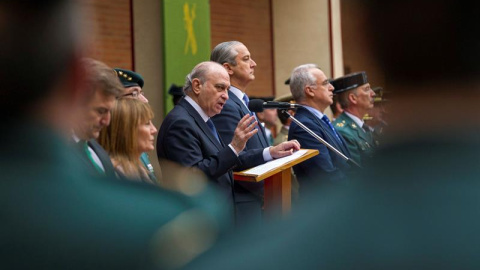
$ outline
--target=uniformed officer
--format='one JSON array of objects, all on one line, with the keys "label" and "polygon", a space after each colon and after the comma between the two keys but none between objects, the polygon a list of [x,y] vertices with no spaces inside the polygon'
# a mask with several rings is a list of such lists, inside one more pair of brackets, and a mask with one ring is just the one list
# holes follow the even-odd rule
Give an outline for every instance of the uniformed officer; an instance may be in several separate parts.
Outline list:
[{"label": "uniformed officer", "polygon": [[[148,99],[145,97],[142,89],[144,85],[144,81],[143,77],[139,74],[130,70],[118,68],[114,68],[115,71],[121,82],[125,86],[125,91],[122,97],[125,98],[133,98],[138,99],[144,102],[148,103]],[[142,163],[148,171],[149,177],[153,182],[157,181],[154,170],[147,153],[144,152],[140,157]]]},{"label": "uniformed officer", "polygon": [[174,84],[172,84],[169,89],[168,93],[171,95],[172,95],[172,101],[174,105],[177,105],[181,98],[185,96],[185,94],[182,86],[178,86]]},{"label": "uniformed officer", "polygon": [[339,102],[344,111],[334,122],[335,127],[345,140],[351,154],[351,158],[361,165],[366,157],[372,157],[374,144],[373,138],[370,130],[364,124],[363,118],[374,105],[375,92],[371,88],[367,80],[366,72],[362,72],[352,73],[336,79],[331,82],[334,87],[334,94],[336,94]]},{"label": "uniformed officer", "polygon": [[387,112],[385,102],[386,104],[387,100],[384,95],[385,91],[382,87],[377,86],[372,88],[376,95],[374,99],[374,106],[363,118],[365,121],[365,125],[371,130],[375,146],[378,147],[380,144],[381,138],[383,134],[385,129],[389,125],[385,119]]}]

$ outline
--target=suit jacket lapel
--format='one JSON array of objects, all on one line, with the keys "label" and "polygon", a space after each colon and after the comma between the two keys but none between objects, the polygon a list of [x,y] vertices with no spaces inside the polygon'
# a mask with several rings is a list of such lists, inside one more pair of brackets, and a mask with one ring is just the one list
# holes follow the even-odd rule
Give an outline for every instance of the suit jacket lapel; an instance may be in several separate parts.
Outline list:
[{"label": "suit jacket lapel", "polygon": [[212,133],[210,129],[205,122],[198,112],[189,104],[189,102],[184,99],[182,99],[179,103],[178,105],[182,106],[189,114],[195,121],[198,126],[203,132],[217,148],[220,151],[223,147],[223,143],[221,139],[219,135],[220,143],[217,139]]},{"label": "suit jacket lapel", "polygon": [[347,156],[350,157],[350,153],[348,151],[345,146],[346,144],[342,137],[340,136],[341,141],[342,140],[343,145],[338,143],[338,141],[335,135],[327,123],[326,123],[320,119],[315,115],[306,109],[302,109],[309,113],[311,115],[311,119],[315,119],[313,120],[322,128],[324,132],[328,137],[330,143],[334,143],[331,145],[337,149]]},{"label": "suit jacket lapel", "polygon": [[[245,105],[242,100],[239,99],[233,92],[229,91],[229,98],[239,106],[244,114],[250,114],[251,112]],[[258,120],[258,119],[255,114],[258,124],[258,127],[260,132],[257,133],[263,146],[265,148],[270,146],[269,142],[268,142],[264,128]]]}]

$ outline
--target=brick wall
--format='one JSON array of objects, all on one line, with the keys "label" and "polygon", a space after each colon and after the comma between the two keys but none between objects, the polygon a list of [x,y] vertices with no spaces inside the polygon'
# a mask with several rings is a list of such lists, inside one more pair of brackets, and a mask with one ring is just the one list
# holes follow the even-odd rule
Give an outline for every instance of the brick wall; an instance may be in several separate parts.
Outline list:
[{"label": "brick wall", "polygon": [[131,0],[86,0],[82,3],[88,11],[89,18],[86,22],[88,29],[92,29],[92,35],[88,35],[92,40],[92,45],[87,54],[90,57],[104,62],[111,67],[120,67],[128,69],[133,69],[134,61],[132,43],[132,31]]},{"label": "brick wall", "polygon": [[237,40],[245,44],[249,50],[253,59],[257,64],[255,71],[255,79],[249,86],[247,90],[248,94],[254,96],[270,96],[274,95],[273,52],[272,29],[271,4],[271,0],[251,0],[247,1],[229,0],[210,0],[211,18],[211,40],[212,48],[221,42],[233,40]]}]

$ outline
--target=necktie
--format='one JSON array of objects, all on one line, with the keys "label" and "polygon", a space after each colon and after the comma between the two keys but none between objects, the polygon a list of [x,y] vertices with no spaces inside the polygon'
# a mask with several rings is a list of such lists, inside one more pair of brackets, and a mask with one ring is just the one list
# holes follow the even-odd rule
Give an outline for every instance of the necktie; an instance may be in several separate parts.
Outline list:
[{"label": "necktie", "polygon": [[244,98],[242,98],[245,103],[245,104],[248,108],[249,100],[249,99],[247,95],[245,93],[243,97]]},{"label": "necktie", "polygon": [[86,154],[90,161],[98,172],[102,174],[106,173],[102,170],[102,169],[96,162],[92,156],[91,152],[90,151],[88,146],[88,142],[86,141],[82,142],[78,142],[83,144],[83,147]]},{"label": "necktie", "polygon": [[335,135],[338,141],[343,145],[343,143],[340,137],[331,123],[326,115],[323,115],[322,119],[326,124],[327,122],[327,124]]},{"label": "necktie", "polygon": [[218,142],[220,142],[216,129],[211,119],[208,119],[207,122],[206,122],[212,133],[214,135]]}]

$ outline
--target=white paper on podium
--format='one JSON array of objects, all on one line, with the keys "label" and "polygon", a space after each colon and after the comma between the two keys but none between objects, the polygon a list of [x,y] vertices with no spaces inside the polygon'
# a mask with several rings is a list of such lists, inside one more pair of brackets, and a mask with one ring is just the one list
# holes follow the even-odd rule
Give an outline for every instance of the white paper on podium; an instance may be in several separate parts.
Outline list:
[{"label": "white paper on podium", "polygon": [[283,158],[275,159],[266,163],[252,168],[248,170],[243,172],[244,173],[250,175],[260,175],[277,168],[306,154],[308,150],[300,150],[295,152],[291,155]]}]

